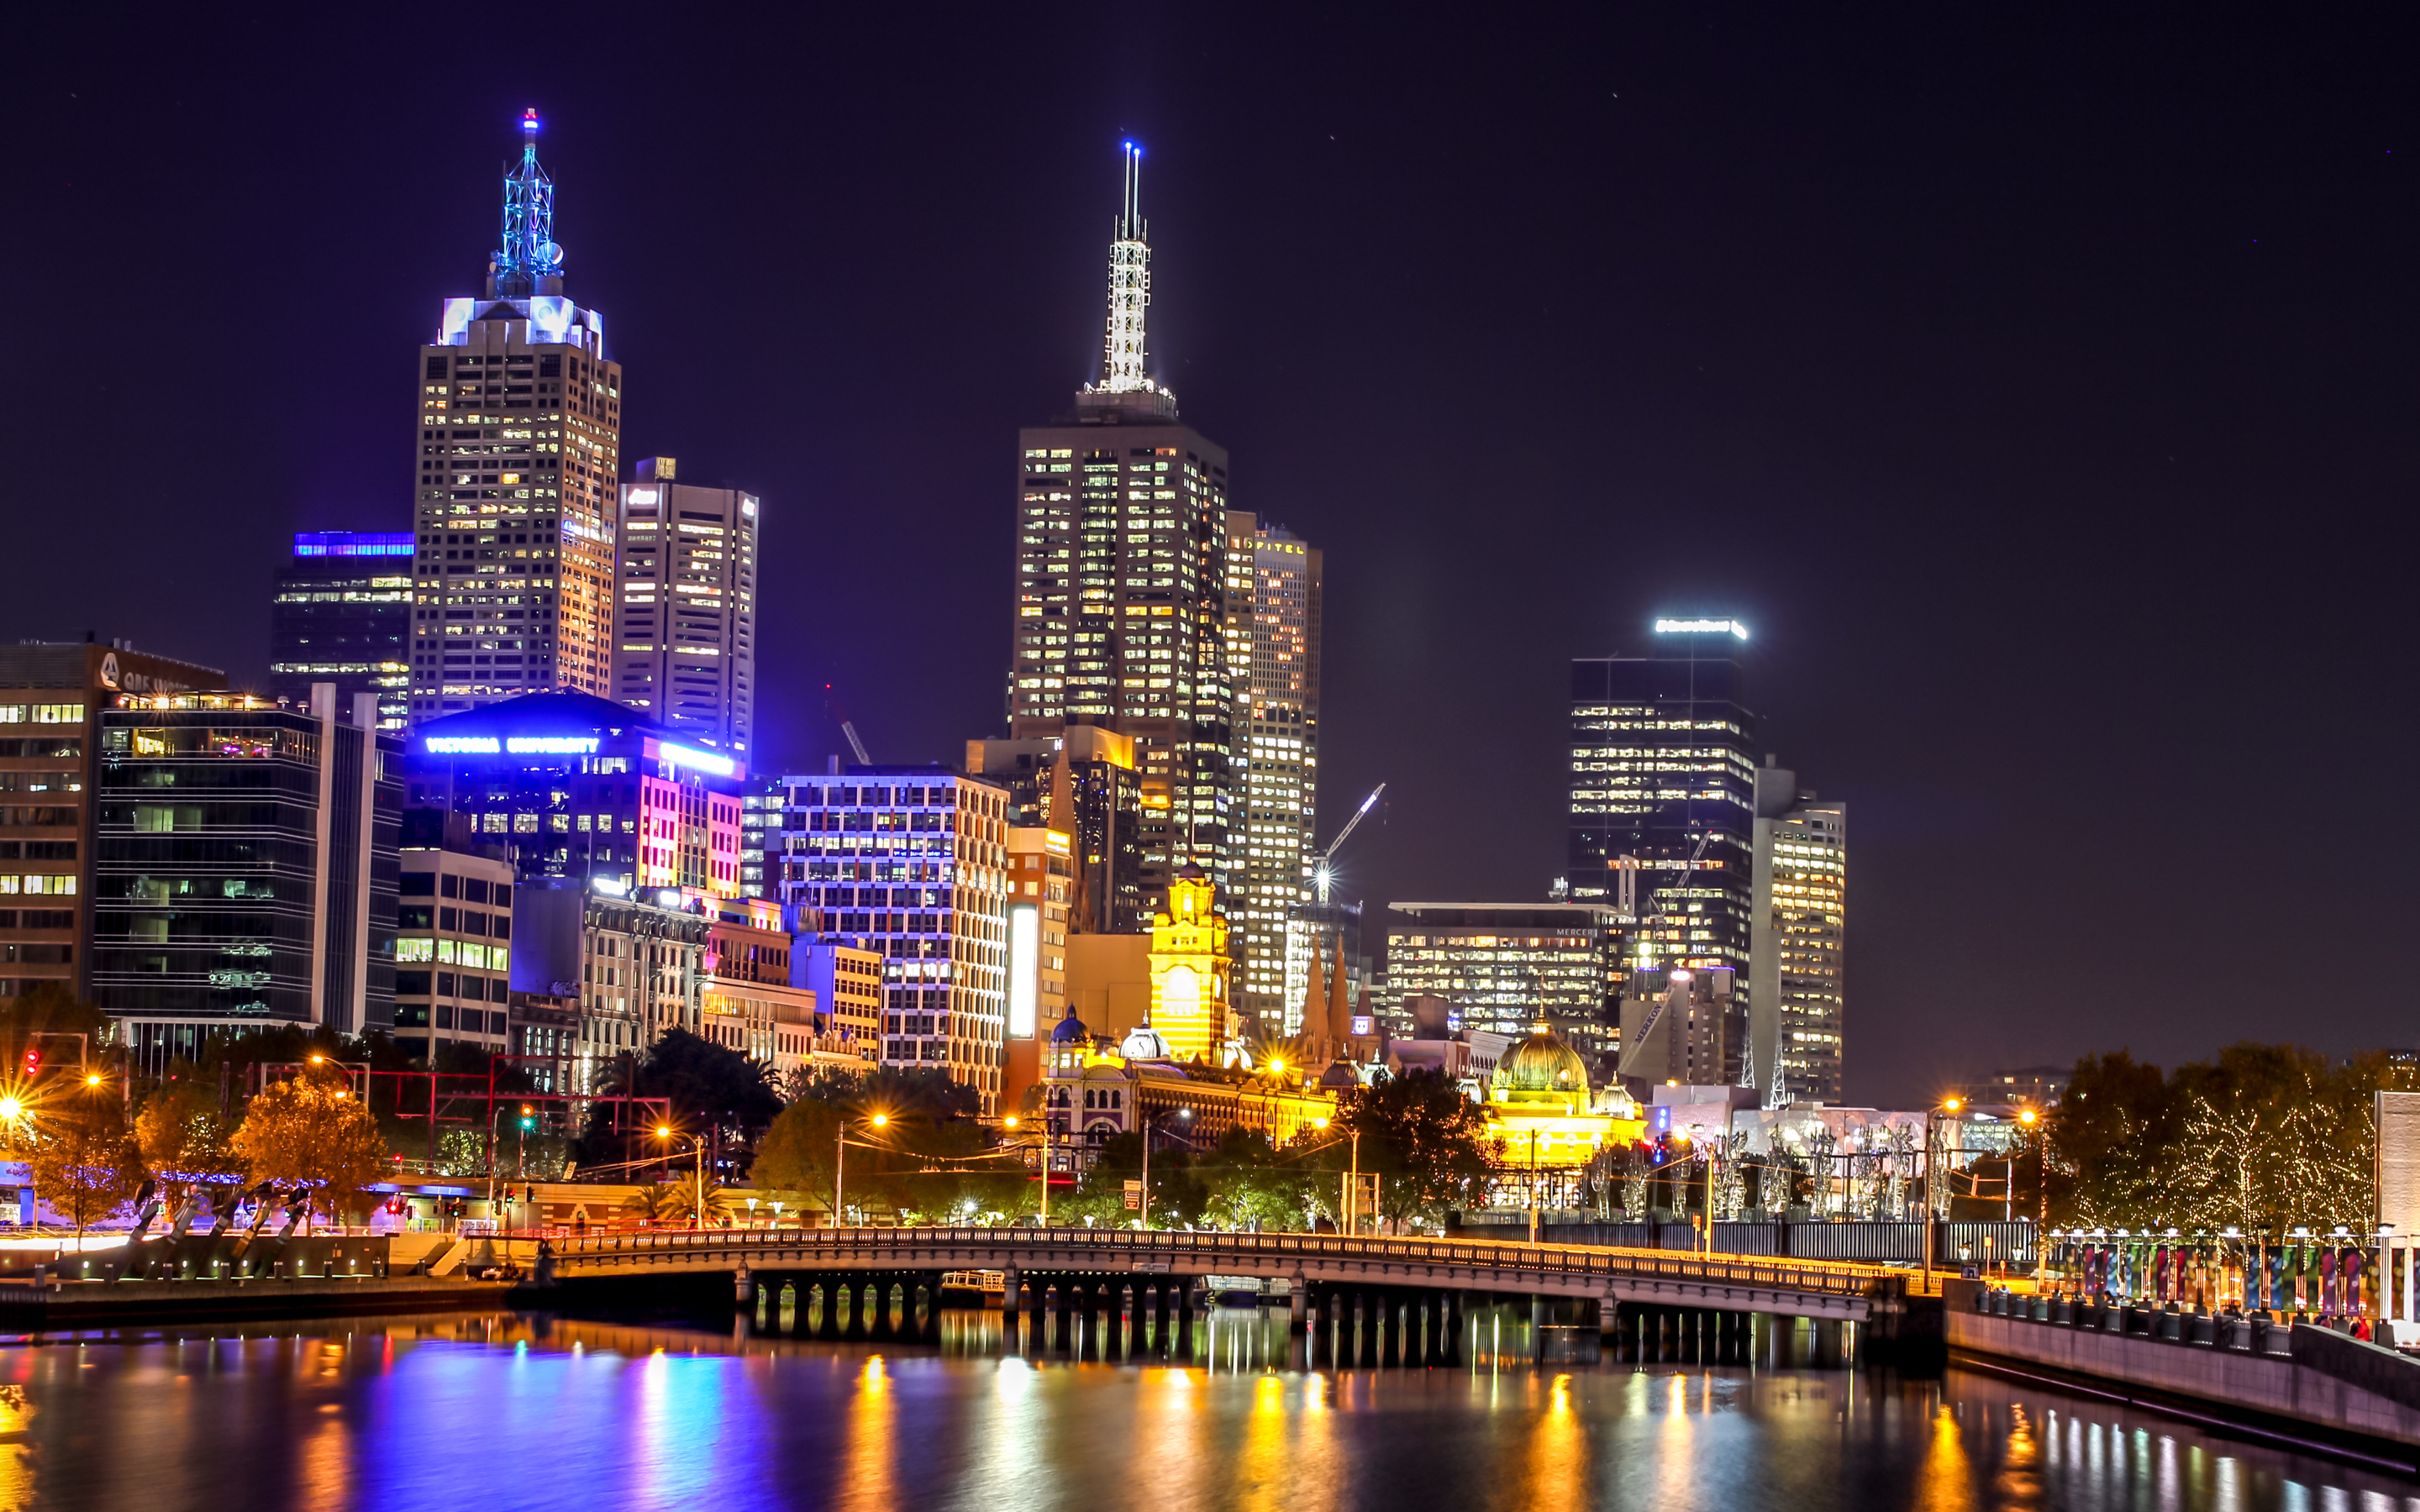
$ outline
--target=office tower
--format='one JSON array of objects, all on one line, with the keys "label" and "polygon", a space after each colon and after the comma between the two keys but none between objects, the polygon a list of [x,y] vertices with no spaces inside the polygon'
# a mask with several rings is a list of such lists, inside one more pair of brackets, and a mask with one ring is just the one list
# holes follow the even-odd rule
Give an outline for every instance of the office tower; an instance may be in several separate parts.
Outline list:
[{"label": "office tower", "polygon": [[784,906],[817,920],[816,940],[881,952],[884,962],[880,1058],[884,1065],[939,1070],[980,1094],[985,1113],[997,1112],[1001,1083],[1005,1002],[1008,794],[1003,787],[936,767],[859,766],[844,774],[784,777],[782,810],[768,810],[766,882]]},{"label": "office tower", "polygon": [[101,712],[92,918],[91,1000],[116,1017],[138,1061],[154,1068],[173,1057],[195,1057],[208,1037],[271,1025],[325,1026],[349,1034],[393,1025],[402,753],[397,741],[378,732],[376,697],[362,692],[341,709],[333,685],[319,684],[306,707],[281,705],[245,694],[126,695]]},{"label": "office tower", "polygon": [[1747,971],[1753,872],[1755,717],[1745,703],[1745,627],[1728,620],[1658,620],[1648,656],[1578,659],[1572,662],[1570,898],[1635,916],[1624,949],[1627,971],[1676,965]]},{"label": "office tower", "polygon": [[1231,851],[1229,911],[1237,933],[1238,1011],[1268,1030],[1300,1028],[1287,1020],[1306,982],[1312,928],[1300,910],[1312,903],[1311,872],[1315,851],[1322,596],[1322,554],[1280,526],[1263,524],[1251,512],[1227,512],[1227,629],[1231,684],[1236,700],[1233,727],[1238,763]]},{"label": "office tower", "polygon": [[411,806],[473,816],[477,839],[504,845],[520,880],[545,875],[600,880],[624,890],[693,887],[717,896],[738,897],[744,762],[683,742],[620,705],[591,695],[566,691],[534,694],[426,722],[409,739]]},{"label": "office tower", "polygon": [[1770,757],[1755,773],[1755,872],[1750,984],[1753,1083],[1772,1106],[1808,1100],[1838,1103],[1844,1098],[1842,1076],[1845,973],[1845,802],[1821,800]]},{"label": "office tower", "polygon": [[[969,740],[965,769],[1008,788],[1013,825],[1060,825],[1076,838],[1077,888],[1071,927],[1078,933],[1133,933],[1148,927],[1142,905],[1141,789],[1131,739],[1101,726],[1077,723],[1049,737],[1019,740]],[[1055,807],[1063,784],[1067,795],[1065,810]]]},{"label": "office tower", "polygon": [[696,892],[668,889],[623,895],[602,879],[548,876],[518,882],[513,896],[511,974],[513,1041],[527,1055],[543,1057],[538,1069],[582,1093],[598,1089],[613,1074],[618,1057],[639,1055],[673,1027],[701,1033],[711,900]]},{"label": "office tower", "polygon": [[602,316],[564,297],[564,251],[553,239],[553,190],[535,157],[535,111],[523,117],[521,160],[505,177],[502,246],[491,255],[484,295],[445,300],[435,340],[420,348],[413,606],[411,648],[411,714],[415,722],[519,695],[560,688],[608,697],[612,692],[614,546],[622,369],[603,354]]},{"label": "office tower", "polygon": [[0,646],[0,999],[51,981],[83,998],[89,995],[94,842],[92,797],[101,781],[100,715],[122,695],[175,693],[225,687],[220,670],[133,651],[131,643],[26,643]]},{"label": "office tower", "polygon": [[271,694],[299,703],[308,703],[313,683],[333,683],[341,705],[349,707],[353,694],[366,691],[377,697],[380,729],[398,732],[409,723],[407,643],[411,625],[414,542],[411,532],[315,532],[295,533],[288,563],[280,574],[272,600]]},{"label": "office tower", "polygon": [[1079,871],[1074,836],[1057,827],[1012,825],[1007,832],[1008,869],[1006,1013],[1001,1105],[1015,1109],[1040,1075],[1042,1041],[1063,1016],[1068,997],[1069,941],[1079,908]]},{"label": "office tower", "polygon": [[1450,1006],[1449,1027],[1522,1037],[1543,1019],[1575,1050],[1593,1059],[1612,1046],[1620,916],[1603,903],[1397,903],[1388,905],[1402,920],[1388,924],[1387,953],[1388,992],[1400,1003],[1423,995],[1443,998]]},{"label": "office tower", "polygon": [[426,1058],[433,1045],[458,1041],[492,1055],[507,1051],[514,871],[499,836],[481,843],[471,815],[415,809],[403,816],[396,950],[395,1032],[398,1046]]},{"label": "office tower", "polygon": [[1149,377],[1144,325],[1149,291],[1147,237],[1139,208],[1140,150],[1127,146],[1125,205],[1113,223],[1108,323],[1100,380],[1077,393],[1075,412],[1061,423],[1020,431],[1015,656],[1009,700],[1012,739],[1047,738],[1075,722],[1098,723],[1132,739],[1142,786],[1140,917],[1164,909],[1171,876],[1190,861],[1222,884],[1228,876],[1233,747],[1225,634],[1227,453],[1178,420],[1174,396]]},{"label": "office tower", "polygon": [[753,651],[760,501],[745,491],[678,483],[675,458],[653,456],[637,463],[637,480],[620,488],[617,635],[613,697],[667,730],[724,750],[746,752],[752,738],[754,687]]}]

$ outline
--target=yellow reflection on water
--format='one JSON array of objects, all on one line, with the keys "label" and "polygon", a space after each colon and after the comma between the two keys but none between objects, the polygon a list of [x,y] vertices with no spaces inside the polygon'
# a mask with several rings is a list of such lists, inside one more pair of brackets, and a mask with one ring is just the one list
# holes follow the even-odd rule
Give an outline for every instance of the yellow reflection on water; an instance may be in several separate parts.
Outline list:
[{"label": "yellow reflection on water", "polygon": [[1946,1404],[1935,1409],[1932,1419],[1932,1430],[1918,1473],[1919,1505],[1927,1512],[1960,1512],[1975,1504],[1971,1468],[1955,1410]]},{"label": "yellow reflection on water", "polygon": [[353,1448],[352,1437],[341,1412],[323,1412],[302,1443],[296,1456],[296,1506],[334,1512],[352,1505],[350,1473]]},{"label": "yellow reflection on water", "polygon": [[890,1388],[889,1368],[882,1354],[869,1354],[857,1375],[857,1389],[850,1398],[839,1505],[845,1508],[889,1509],[899,1504],[892,1459],[896,1449],[896,1400]]},{"label": "yellow reflection on water", "polygon": [[1592,1505],[1589,1478],[1586,1436],[1572,1401],[1573,1378],[1568,1373],[1555,1376],[1545,1393],[1544,1409],[1531,1436],[1526,1459],[1524,1494],[1519,1504],[1535,1509],[1580,1509]]}]

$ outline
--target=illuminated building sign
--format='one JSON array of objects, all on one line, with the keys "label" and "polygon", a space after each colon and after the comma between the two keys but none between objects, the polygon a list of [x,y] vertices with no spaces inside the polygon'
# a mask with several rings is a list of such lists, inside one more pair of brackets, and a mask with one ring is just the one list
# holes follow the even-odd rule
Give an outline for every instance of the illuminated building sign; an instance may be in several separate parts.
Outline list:
[{"label": "illuminated building sign", "polygon": [[1008,918],[1007,1036],[1013,1039],[1032,1039],[1035,1036],[1037,1020],[1040,923],[1038,904],[1017,903],[1010,906]]},{"label": "illuminated building sign", "polygon": [[292,553],[296,558],[383,556],[390,557],[410,557],[415,552],[415,537],[410,532],[298,532],[294,536]]},{"label": "illuminated building sign", "polygon": [[1732,620],[1685,620],[1659,619],[1654,624],[1655,633],[1730,633],[1744,640],[1748,639],[1748,631],[1744,625]]},{"label": "illuminated building sign", "polygon": [[429,754],[587,755],[597,753],[601,741],[596,736],[516,736],[501,738],[490,736],[427,736],[424,748]]},{"label": "illuminated building sign", "polygon": [[658,747],[659,756],[668,763],[690,766],[714,775],[727,778],[736,775],[738,765],[732,759],[674,745],[662,744]]}]

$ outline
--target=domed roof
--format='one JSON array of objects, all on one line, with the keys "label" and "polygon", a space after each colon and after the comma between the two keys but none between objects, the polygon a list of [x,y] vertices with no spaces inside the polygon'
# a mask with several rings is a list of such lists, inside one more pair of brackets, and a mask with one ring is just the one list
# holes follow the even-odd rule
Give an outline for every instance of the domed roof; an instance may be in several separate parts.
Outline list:
[{"label": "domed roof", "polygon": [[1320,1076],[1318,1084],[1323,1089],[1339,1090],[1361,1086],[1360,1078],[1350,1065],[1341,1060],[1329,1064]]},{"label": "domed roof", "polygon": [[1077,1016],[1072,1004],[1063,1018],[1054,1028],[1051,1034],[1052,1043],[1061,1045],[1082,1042],[1090,1038],[1090,1028]]},{"label": "domed roof", "polygon": [[1143,1024],[1129,1031],[1121,1046],[1121,1056],[1133,1060],[1165,1060],[1172,1058],[1171,1052],[1164,1040],[1151,1025]]},{"label": "domed roof", "polygon": [[1580,1057],[1543,1026],[1500,1057],[1491,1078],[1491,1088],[1503,1091],[1527,1092],[1584,1093],[1588,1087],[1587,1068]]}]

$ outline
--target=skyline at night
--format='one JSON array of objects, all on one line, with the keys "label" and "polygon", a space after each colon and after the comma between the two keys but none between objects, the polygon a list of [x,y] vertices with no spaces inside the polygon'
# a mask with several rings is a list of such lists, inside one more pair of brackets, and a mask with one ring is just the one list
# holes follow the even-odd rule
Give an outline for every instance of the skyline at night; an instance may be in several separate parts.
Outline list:
[{"label": "skyline at night", "polygon": [[[584,354],[632,383],[582,509],[613,519],[624,457],[679,457],[680,481],[763,501],[752,772],[818,772],[846,751],[824,684],[882,764],[959,763],[967,739],[1012,735],[1014,518],[1002,455],[1105,373],[1100,245],[1125,142],[1151,165],[1148,378],[1234,458],[1217,501],[1319,548],[1318,845],[1380,780],[1388,795],[1338,861],[1343,899],[1538,900],[1568,871],[1572,663],[1653,655],[1659,617],[1747,625],[1754,750],[1857,813],[1844,1098],[1903,1106],[1963,1077],[2124,1046],[2172,1062],[2271,1028],[2280,970],[2304,972],[2392,933],[2409,822],[2366,823],[2351,847],[2317,844],[2313,818],[2359,779],[2311,778],[2299,711],[2380,705],[2370,743],[2397,748],[2411,653],[2367,563],[2393,553],[2412,480],[2408,114],[2370,39],[2332,36],[2255,65],[2248,34],[2176,54],[2149,22],[2110,21],[2090,50],[2046,23],[1988,38],[1977,18],[1773,18],[1750,33],[1678,16],[1574,21],[1558,48],[1402,26],[1364,51],[1342,23],[1122,30],[1100,79],[1045,100],[1011,84],[1083,31],[963,18],[925,46],[863,17],[743,56],[706,28],[569,39],[557,60],[459,78],[433,29],[334,71],[363,39],[327,23],[268,36],[53,18],[47,75],[6,107],[18,287],[54,287],[67,246],[85,291],[12,309],[4,394],[22,455],[8,640],[119,639],[271,688],[272,596],[298,532],[410,531],[435,491],[398,353],[457,355],[430,319],[489,255],[517,120],[535,105],[569,299],[612,316]],[[2292,1030],[2324,1051],[2411,1042],[2409,989],[2395,986]],[[442,654],[415,653],[414,700],[442,703]]]}]

